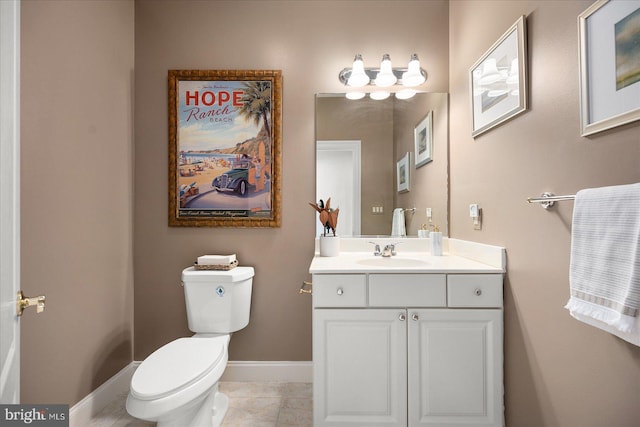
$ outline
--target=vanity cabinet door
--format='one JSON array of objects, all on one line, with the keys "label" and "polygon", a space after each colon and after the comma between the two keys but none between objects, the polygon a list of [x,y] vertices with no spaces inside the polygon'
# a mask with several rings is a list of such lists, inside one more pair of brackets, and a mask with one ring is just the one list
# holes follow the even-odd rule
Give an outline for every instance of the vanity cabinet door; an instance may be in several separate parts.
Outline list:
[{"label": "vanity cabinet door", "polygon": [[461,425],[474,426],[503,426],[503,397],[502,310],[444,310],[438,309],[430,310],[408,309],[408,358],[409,380],[408,388],[409,426]]},{"label": "vanity cabinet door", "polygon": [[364,427],[379,426],[407,426],[407,394],[406,311],[397,309],[315,309],[313,316],[314,402],[314,427],[331,426],[360,426]]}]

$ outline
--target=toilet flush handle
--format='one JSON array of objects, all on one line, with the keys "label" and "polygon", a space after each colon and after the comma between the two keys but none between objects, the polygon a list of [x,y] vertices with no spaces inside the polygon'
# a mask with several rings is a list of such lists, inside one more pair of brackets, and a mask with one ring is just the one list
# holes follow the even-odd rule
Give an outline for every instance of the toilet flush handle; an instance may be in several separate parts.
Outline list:
[{"label": "toilet flush handle", "polygon": [[299,290],[299,294],[312,294],[312,286],[313,286],[312,282],[304,281],[303,281],[302,285]]}]

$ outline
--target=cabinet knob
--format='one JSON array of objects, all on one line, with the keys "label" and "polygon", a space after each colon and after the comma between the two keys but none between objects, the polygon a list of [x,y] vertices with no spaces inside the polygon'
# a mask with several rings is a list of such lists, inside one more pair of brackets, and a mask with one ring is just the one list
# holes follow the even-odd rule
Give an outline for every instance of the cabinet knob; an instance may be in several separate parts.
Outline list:
[{"label": "cabinet knob", "polygon": [[411,318],[413,319],[411,320],[418,321],[419,319],[419,318],[418,314],[414,313],[415,314],[412,314]]},{"label": "cabinet knob", "polygon": [[342,296],[344,292],[342,288],[338,288],[337,291],[337,295],[341,296],[341,294]]},{"label": "cabinet knob", "polygon": [[474,295],[480,296],[482,294],[482,290],[480,288],[476,288],[474,292],[476,294]]},{"label": "cabinet knob", "polygon": [[399,316],[399,320],[401,321],[405,321],[406,319],[406,318],[405,314],[400,314]]}]

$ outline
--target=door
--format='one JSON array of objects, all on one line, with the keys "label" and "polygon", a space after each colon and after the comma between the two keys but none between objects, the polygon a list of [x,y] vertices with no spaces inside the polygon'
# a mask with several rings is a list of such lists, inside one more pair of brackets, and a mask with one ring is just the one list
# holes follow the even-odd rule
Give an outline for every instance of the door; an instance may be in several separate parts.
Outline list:
[{"label": "door", "polygon": [[19,227],[19,18],[20,1],[0,1],[0,188],[0,362],[1,366],[0,377],[0,404],[19,404],[19,393],[20,327],[16,309],[17,292],[19,288]]},{"label": "door", "polygon": [[336,426],[367,427],[405,427],[407,420],[406,393],[407,382],[406,361],[406,310],[400,309],[314,309],[313,331],[314,389],[314,427]]},{"label": "door", "polygon": [[502,427],[503,400],[502,379],[502,310],[471,309],[467,310],[436,309],[430,310],[408,309],[408,317],[409,426],[464,425],[469,426]]},{"label": "door", "polygon": [[[316,202],[321,199],[325,201],[331,197],[331,208],[340,208],[339,219],[339,234],[344,236],[361,235],[361,141],[317,141],[316,156]],[[317,235],[322,234],[322,225],[317,221]]]}]

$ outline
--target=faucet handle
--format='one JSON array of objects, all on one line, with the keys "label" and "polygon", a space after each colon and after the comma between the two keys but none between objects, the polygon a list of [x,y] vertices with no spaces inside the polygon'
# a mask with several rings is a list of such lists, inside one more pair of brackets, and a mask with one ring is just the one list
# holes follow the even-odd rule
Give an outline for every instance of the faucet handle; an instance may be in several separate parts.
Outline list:
[{"label": "faucet handle", "polygon": [[380,256],[382,253],[380,249],[380,245],[378,243],[374,242],[368,242],[371,244],[375,245],[374,250],[374,256]]},{"label": "faucet handle", "polygon": [[391,243],[386,246],[390,249],[392,257],[393,255],[394,257],[397,253],[395,249],[395,247],[404,242],[394,242],[396,243]]}]

